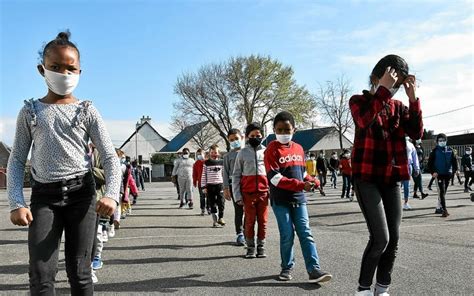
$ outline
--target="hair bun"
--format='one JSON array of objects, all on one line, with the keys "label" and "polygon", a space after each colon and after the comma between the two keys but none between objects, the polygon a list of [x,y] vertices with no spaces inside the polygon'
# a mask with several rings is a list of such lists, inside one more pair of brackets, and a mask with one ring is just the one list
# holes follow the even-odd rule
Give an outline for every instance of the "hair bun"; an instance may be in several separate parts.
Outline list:
[{"label": "hair bun", "polygon": [[65,41],[69,41],[69,39],[71,35],[70,31],[68,30],[61,32],[57,35],[56,39],[60,39]]}]

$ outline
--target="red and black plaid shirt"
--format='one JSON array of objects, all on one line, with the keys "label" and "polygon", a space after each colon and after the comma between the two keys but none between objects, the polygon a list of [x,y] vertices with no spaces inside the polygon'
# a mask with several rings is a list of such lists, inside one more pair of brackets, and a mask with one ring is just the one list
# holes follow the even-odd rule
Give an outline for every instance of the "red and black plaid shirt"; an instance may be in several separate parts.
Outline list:
[{"label": "red and black plaid shirt", "polygon": [[413,139],[421,138],[423,131],[422,113],[420,107],[419,99],[415,102],[410,102],[409,108],[404,106],[402,102],[392,99],[390,91],[381,85],[374,95],[365,90],[362,95],[355,95],[351,98],[349,103],[355,126],[355,136],[352,154],[352,171],[354,177],[359,177],[366,181],[387,184],[391,184],[398,181],[410,179],[408,165],[405,135]]}]

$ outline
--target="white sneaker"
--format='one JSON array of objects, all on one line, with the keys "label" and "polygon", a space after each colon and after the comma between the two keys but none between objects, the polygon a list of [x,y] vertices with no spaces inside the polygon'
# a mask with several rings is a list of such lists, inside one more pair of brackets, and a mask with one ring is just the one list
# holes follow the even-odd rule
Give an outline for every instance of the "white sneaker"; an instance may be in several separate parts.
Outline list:
[{"label": "white sneaker", "polygon": [[358,296],[374,296],[373,292],[370,290],[365,290],[363,291],[358,291],[353,295]]},{"label": "white sneaker", "polygon": [[110,225],[107,229],[108,237],[113,238],[115,235],[115,225],[114,224]]},{"label": "white sneaker", "polygon": [[104,242],[108,242],[108,233],[105,229],[103,232],[102,230],[102,241]]},{"label": "white sneaker", "polygon": [[92,282],[95,283],[93,284],[98,283],[98,277],[97,279],[96,273],[93,269],[92,271],[91,274]]},{"label": "white sneaker", "polygon": [[386,292],[384,292],[380,294],[377,294],[377,296],[388,296],[390,295]]},{"label": "white sneaker", "polygon": [[403,210],[411,210],[412,209],[410,205],[406,203],[404,203],[403,208]]}]

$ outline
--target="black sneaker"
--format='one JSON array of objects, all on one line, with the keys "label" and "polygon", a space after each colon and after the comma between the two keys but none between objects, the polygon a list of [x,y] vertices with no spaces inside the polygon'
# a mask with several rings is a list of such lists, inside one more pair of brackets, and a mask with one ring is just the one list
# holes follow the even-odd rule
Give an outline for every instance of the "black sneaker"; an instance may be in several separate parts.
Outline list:
[{"label": "black sneaker", "polygon": [[321,271],[321,270],[316,269],[309,273],[309,282],[314,283],[321,283],[330,281],[332,279],[332,275],[326,272]]},{"label": "black sneaker", "polygon": [[421,199],[423,200],[430,194],[426,193],[422,193],[421,195]]},{"label": "black sneaker", "polygon": [[414,194],[413,197],[413,199],[420,199],[420,197],[416,194]]},{"label": "black sneaker", "polygon": [[259,245],[258,247],[257,245],[257,253],[256,257],[259,258],[266,258],[267,256],[267,254],[266,254],[264,246]]},{"label": "black sneaker", "polygon": [[255,252],[255,248],[253,247],[247,247],[247,252],[245,256],[245,258],[250,259],[256,258]]},{"label": "black sneaker", "polygon": [[293,279],[291,272],[293,271],[290,269],[282,269],[279,275],[279,279],[282,281],[288,281],[292,280],[292,277]]},{"label": "black sneaker", "polygon": [[426,187],[428,188],[428,190],[432,191],[432,187],[430,186]]},{"label": "black sneaker", "polygon": [[188,206],[190,210],[191,209],[192,211],[193,207],[193,202],[189,202]]},{"label": "black sneaker", "polygon": [[443,212],[444,211],[440,208],[436,208],[435,210],[435,214],[442,214]]}]

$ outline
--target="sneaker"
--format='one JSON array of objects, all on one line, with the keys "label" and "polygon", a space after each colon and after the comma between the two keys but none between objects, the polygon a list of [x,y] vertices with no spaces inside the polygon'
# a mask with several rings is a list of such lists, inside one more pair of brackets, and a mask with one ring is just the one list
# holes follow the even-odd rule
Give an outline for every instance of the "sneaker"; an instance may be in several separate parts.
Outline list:
[{"label": "sneaker", "polygon": [[291,272],[293,271],[290,269],[282,269],[279,275],[279,279],[282,281],[288,281],[292,280],[292,277],[293,279]]},{"label": "sneaker", "polygon": [[137,202],[137,198],[134,198],[132,204],[133,205],[135,205]]},{"label": "sneaker", "polygon": [[115,225],[113,224],[111,225],[107,228],[108,237],[110,238],[113,238],[115,235]]},{"label": "sneaker", "polygon": [[447,210],[445,210],[441,213],[443,214],[440,216],[445,218],[450,216],[450,215]]},{"label": "sneaker", "polygon": [[404,203],[403,206],[403,210],[411,210],[412,209],[410,205],[408,203]]},{"label": "sneaker", "polygon": [[104,242],[108,242],[108,232],[105,230],[103,230],[102,233],[102,241]]},{"label": "sneaker", "polygon": [[443,212],[441,208],[436,208],[435,210],[435,214],[442,214]]},{"label": "sneaker", "polygon": [[218,218],[220,219],[216,222],[222,226],[226,225],[226,222],[222,219],[224,218]]},{"label": "sneaker", "polygon": [[421,199],[423,200],[430,194],[426,193],[422,193],[421,195]]},{"label": "sneaker", "polygon": [[324,198],[326,195],[324,191],[322,190],[321,189],[320,193]]},{"label": "sneaker", "polygon": [[469,192],[468,188],[465,188],[464,191],[464,193],[469,193]]},{"label": "sneaker", "polygon": [[132,207],[129,207],[126,212],[127,217],[128,215],[132,215]]},{"label": "sneaker", "polygon": [[192,211],[193,207],[193,202],[189,202],[188,206],[190,210],[191,209]]},{"label": "sneaker", "polygon": [[207,210],[207,214],[210,215],[212,214],[211,210],[209,207]]},{"label": "sneaker", "polygon": [[92,263],[92,269],[95,270],[101,269],[103,267],[103,263],[100,257],[96,256],[95,256]]},{"label": "sneaker", "polygon": [[115,228],[116,229],[120,229],[120,222],[116,220],[113,221]]},{"label": "sneaker", "polygon": [[96,275],[95,270],[92,270],[91,273],[92,282],[95,284],[98,283],[98,279]]},{"label": "sneaker", "polygon": [[217,214],[212,214],[213,222],[213,227],[218,227],[219,223],[218,225]]},{"label": "sneaker", "polygon": [[236,240],[236,245],[239,246],[245,246],[245,239],[243,234],[241,233],[237,235]]},{"label": "sneaker", "polygon": [[121,214],[120,218],[122,219],[126,219],[126,215],[125,214]]},{"label": "sneaker", "polygon": [[201,212],[201,216],[204,216],[206,212],[205,209],[202,209]]},{"label": "sneaker", "polygon": [[179,209],[182,209],[184,207],[184,203],[182,201],[179,206]]},{"label": "sneaker", "polygon": [[343,193],[341,196],[341,199],[344,199],[345,197],[345,195]]},{"label": "sneaker", "polygon": [[413,199],[420,199],[420,197],[416,194],[414,194],[413,197]]},{"label": "sneaker", "polygon": [[388,296],[390,295],[386,292],[382,292],[384,293],[377,294],[377,296]]},{"label": "sneaker", "polygon": [[432,191],[432,187],[430,186],[426,187],[428,188],[428,190]]},{"label": "sneaker", "polygon": [[265,247],[262,245],[258,245],[257,248],[257,253],[256,257],[259,258],[266,258],[267,256],[267,255],[265,251]]},{"label": "sneaker", "polygon": [[314,283],[321,283],[330,281],[332,279],[332,275],[326,272],[321,271],[321,270],[316,269],[309,273],[309,282]]},{"label": "sneaker", "polygon": [[373,292],[370,290],[364,290],[362,291],[358,291],[353,295],[358,296],[374,296]]},{"label": "sneaker", "polygon": [[354,198],[353,198],[352,194],[349,198],[349,201],[352,202]]},{"label": "sneaker", "polygon": [[247,247],[247,252],[245,256],[245,258],[250,259],[256,258],[255,249],[254,247]]}]

